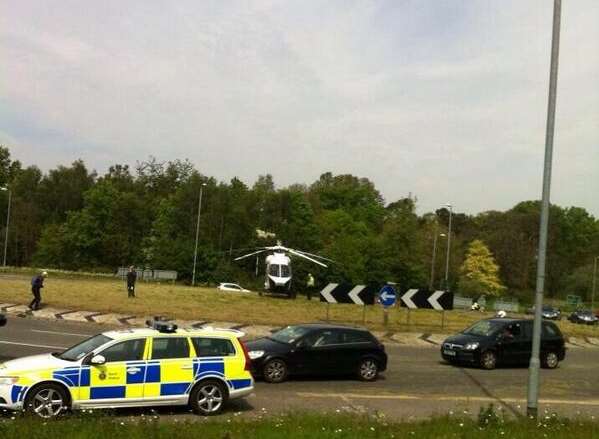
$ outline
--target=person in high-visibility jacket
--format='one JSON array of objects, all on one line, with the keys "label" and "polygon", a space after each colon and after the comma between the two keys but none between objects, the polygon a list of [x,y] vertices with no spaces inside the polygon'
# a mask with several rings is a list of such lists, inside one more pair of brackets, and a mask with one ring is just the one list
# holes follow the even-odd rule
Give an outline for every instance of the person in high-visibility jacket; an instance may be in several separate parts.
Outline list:
[{"label": "person in high-visibility jacket", "polygon": [[307,287],[307,296],[308,300],[311,300],[312,292],[314,288],[315,285],[315,281],[313,275],[310,273],[308,273],[306,285]]}]

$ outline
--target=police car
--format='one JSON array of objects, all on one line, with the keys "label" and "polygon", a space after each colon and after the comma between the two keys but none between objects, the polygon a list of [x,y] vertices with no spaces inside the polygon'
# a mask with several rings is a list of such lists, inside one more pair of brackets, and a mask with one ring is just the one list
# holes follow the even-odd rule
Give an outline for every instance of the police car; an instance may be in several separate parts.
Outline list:
[{"label": "police car", "polygon": [[176,325],[167,322],[151,321],[148,328],[111,331],[96,335],[60,353],[31,356],[0,363],[0,408],[15,410],[24,409],[44,418],[52,418],[69,409],[132,407],[143,406],[188,405],[197,413],[209,416],[220,412],[228,399],[244,397],[253,391],[254,383],[250,370],[250,360],[245,347],[239,338],[244,335],[241,331],[208,328],[198,329],[178,329]]}]

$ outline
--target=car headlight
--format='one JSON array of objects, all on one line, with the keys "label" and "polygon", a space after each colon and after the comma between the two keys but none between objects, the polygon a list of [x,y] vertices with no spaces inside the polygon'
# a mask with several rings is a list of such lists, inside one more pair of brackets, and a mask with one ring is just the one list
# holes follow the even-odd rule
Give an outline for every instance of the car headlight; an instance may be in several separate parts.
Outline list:
[{"label": "car headlight", "polygon": [[479,347],[479,343],[477,342],[472,342],[474,343],[469,343],[465,345],[464,349],[467,350],[475,350]]},{"label": "car headlight", "polygon": [[262,350],[256,350],[254,351],[249,351],[248,354],[251,360],[254,360],[259,358],[263,356],[265,352]]},{"label": "car headlight", "polygon": [[18,377],[10,376],[3,376],[5,377],[0,377],[0,385],[12,385],[18,382],[19,378]]}]

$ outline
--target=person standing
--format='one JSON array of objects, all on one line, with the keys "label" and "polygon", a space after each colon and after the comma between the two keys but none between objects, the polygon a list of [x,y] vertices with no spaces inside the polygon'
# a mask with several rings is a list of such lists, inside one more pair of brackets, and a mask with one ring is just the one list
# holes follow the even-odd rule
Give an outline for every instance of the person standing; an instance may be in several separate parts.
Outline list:
[{"label": "person standing", "polygon": [[47,272],[43,271],[32,278],[31,284],[32,286],[32,293],[34,297],[29,306],[30,310],[39,310],[41,305],[41,288],[43,288],[44,279],[47,277]]},{"label": "person standing", "polygon": [[307,287],[307,296],[308,300],[311,300],[313,290],[314,290],[315,285],[315,281],[313,275],[310,273],[308,273],[306,285]]},{"label": "person standing", "polygon": [[137,274],[134,268],[134,266],[130,266],[128,272],[126,276],[127,285],[128,297],[130,298],[134,298],[135,296],[135,285],[137,277]]}]

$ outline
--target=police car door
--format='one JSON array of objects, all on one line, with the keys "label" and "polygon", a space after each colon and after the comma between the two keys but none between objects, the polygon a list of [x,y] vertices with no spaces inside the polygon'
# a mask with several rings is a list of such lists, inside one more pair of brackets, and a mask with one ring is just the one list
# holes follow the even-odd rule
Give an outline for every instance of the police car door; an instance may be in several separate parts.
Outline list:
[{"label": "police car door", "polygon": [[[161,401],[186,401],[189,389],[193,381],[193,358],[192,360],[189,338],[182,336],[167,336],[163,337],[157,336],[152,339],[151,355],[149,360],[144,389],[144,395],[146,399]],[[151,369],[155,371],[150,373]]]},{"label": "police car door", "polygon": [[89,387],[80,386],[80,398],[82,403],[95,406],[102,405],[114,405],[135,403],[143,399],[143,386],[145,367],[143,362],[146,338],[140,338],[118,342],[96,354],[105,357],[105,363],[100,365],[89,365]]}]

